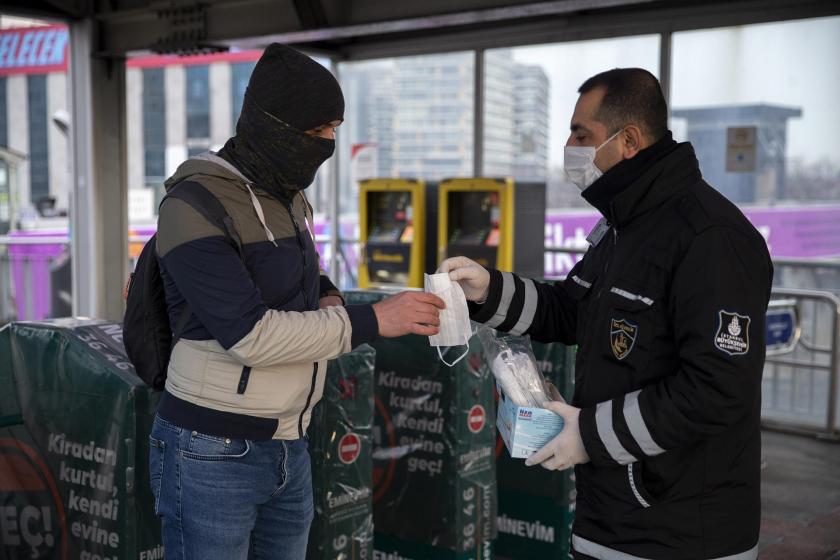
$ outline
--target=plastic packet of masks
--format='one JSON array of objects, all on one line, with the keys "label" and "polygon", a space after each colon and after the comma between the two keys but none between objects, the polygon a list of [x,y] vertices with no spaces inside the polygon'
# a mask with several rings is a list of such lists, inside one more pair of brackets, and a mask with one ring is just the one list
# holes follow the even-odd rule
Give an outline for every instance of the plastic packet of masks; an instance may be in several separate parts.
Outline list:
[{"label": "plastic packet of masks", "polygon": [[528,337],[508,335],[501,335],[496,330],[483,326],[477,331],[484,351],[498,384],[507,397],[516,405],[522,407],[544,408],[547,402],[562,399],[556,389],[547,382],[538,367]]},{"label": "plastic packet of masks", "polygon": [[537,365],[528,337],[502,335],[487,327],[483,327],[477,332],[487,359],[495,378],[499,396],[496,425],[500,436],[512,458],[527,458],[540,449],[562,430],[564,423],[563,418],[546,408],[548,401],[563,401],[557,389],[545,380]]}]

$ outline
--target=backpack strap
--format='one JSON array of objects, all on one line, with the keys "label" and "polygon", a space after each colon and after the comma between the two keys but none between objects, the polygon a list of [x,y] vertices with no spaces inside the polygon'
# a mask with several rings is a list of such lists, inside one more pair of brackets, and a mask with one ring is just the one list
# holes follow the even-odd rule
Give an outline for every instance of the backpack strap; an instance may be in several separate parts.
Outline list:
[{"label": "backpack strap", "polygon": [[[176,184],[161,201],[161,205],[166,198],[175,198],[186,202],[212,224],[219,228],[236,248],[241,260],[245,261],[241,239],[234,226],[233,221],[218,198],[205,187],[199,183],[191,181],[187,181]],[[173,334],[172,347],[179,340],[192,314],[188,304],[186,304],[175,327]]]},{"label": "backpack strap", "polygon": [[244,254],[241,239],[234,226],[233,221],[218,198],[202,185],[192,181],[184,181],[174,186],[164,198],[161,203],[168,198],[174,198],[184,201],[197,211],[212,224],[219,228],[234,245],[244,263]]}]

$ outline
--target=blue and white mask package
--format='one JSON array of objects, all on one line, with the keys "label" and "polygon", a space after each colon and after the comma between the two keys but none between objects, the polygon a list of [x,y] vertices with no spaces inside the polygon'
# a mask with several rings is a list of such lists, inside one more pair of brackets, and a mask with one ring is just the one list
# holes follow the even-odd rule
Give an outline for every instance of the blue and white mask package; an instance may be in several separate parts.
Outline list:
[{"label": "blue and white mask package", "polygon": [[563,418],[544,408],[549,401],[564,401],[556,389],[546,381],[537,366],[528,337],[500,336],[492,329],[483,326],[477,333],[496,381],[499,397],[497,428],[512,458],[526,458],[540,449],[563,429]]}]

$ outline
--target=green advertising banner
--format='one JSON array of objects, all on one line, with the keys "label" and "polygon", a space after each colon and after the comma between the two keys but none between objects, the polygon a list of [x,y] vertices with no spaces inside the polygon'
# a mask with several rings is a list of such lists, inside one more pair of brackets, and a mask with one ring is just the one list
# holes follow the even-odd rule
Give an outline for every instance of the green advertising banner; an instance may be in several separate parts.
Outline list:
[{"label": "green advertising banner", "polygon": [[[316,517],[310,536],[309,560],[394,560],[469,559],[488,560],[493,557],[567,559],[569,529],[574,511],[574,486],[571,472],[555,473],[524,467],[523,461],[507,458],[503,446],[496,446],[494,383],[476,339],[465,358],[453,368],[443,365],[426,337],[410,336],[380,340],[330,362],[323,400],[314,411],[310,435]],[[163,553],[148,480],[148,435],[159,395],[137,378],[123,351],[121,325],[99,321],[59,320],[49,322],[11,324],[0,331],[0,527],[0,559],[161,560]],[[560,344],[532,344],[543,374],[569,399],[573,388],[573,352]],[[350,303],[379,301],[383,293],[358,291],[345,294]],[[452,361],[462,349],[452,348],[444,356]]]},{"label": "green advertising banner", "polygon": [[[483,544],[495,538],[496,498],[494,447],[496,437],[492,375],[484,362],[480,343],[474,338],[466,357],[451,368],[442,363],[435,348],[430,346],[428,337],[410,335],[394,339],[379,338],[372,344],[376,350],[375,383],[376,410],[373,437],[375,549],[380,552],[382,539],[387,537],[405,545],[425,545],[434,550],[421,558],[459,558],[464,552],[470,557],[490,558],[493,552]],[[373,303],[386,296],[382,292],[352,291],[345,294],[348,303]],[[443,355],[450,363],[466,348],[451,348]]]},{"label": "green advertising banner", "polygon": [[489,560],[493,558],[493,541],[488,540],[480,542],[472,548],[458,552],[429,545],[400,539],[381,533],[376,533],[373,560]]},{"label": "green advertising banner", "polygon": [[313,459],[313,489],[315,505],[315,517],[310,533],[307,560],[370,560],[373,556],[372,452],[372,436],[374,409],[374,395],[373,391],[375,352],[371,347],[364,345],[351,352],[329,362],[323,397],[314,410],[309,430],[310,448]]},{"label": "green advertising banner", "polygon": [[[569,547],[575,503],[574,469],[559,472],[546,470],[539,467],[526,467],[523,459],[511,459],[503,443],[499,438],[496,451],[499,497],[497,526],[498,534],[495,549],[499,557],[514,560],[523,560],[535,558],[550,560],[570,560]],[[574,349],[559,343],[544,344],[532,341],[532,348],[539,367],[545,378],[556,386],[565,400],[570,401],[574,391]]]},{"label": "green advertising banner", "polygon": [[0,329],[0,389],[0,424],[0,429],[8,427],[22,424],[23,420],[20,409],[17,385],[11,367],[6,367],[6,362],[10,359],[11,353],[11,345],[10,328],[8,325]]},{"label": "green advertising banner", "polygon": [[23,421],[0,430],[0,559],[158,560],[164,557],[148,479],[148,436],[158,397],[135,374],[123,351],[121,325],[101,321],[57,320],[48,322],[11,324],[0,332],[0,381],[16,393],[15,399],[6,395],[0,402],[2,419],[20,415]]},{"label": "green advertising banner", "polygon": [[499,559],[512,560],[528,560],[537,558],[548,560],[571,560],[569,549],[574,512],[574,504],[562,504],[549,497],[504,490],[500,486],[499,495],[498,537],[494,545]]}]

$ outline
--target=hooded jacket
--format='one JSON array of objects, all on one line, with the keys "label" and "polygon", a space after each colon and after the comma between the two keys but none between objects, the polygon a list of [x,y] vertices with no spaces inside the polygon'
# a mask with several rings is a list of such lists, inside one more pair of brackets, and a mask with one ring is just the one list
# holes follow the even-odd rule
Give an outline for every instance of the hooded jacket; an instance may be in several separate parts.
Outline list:
[{"label": "hooded jacket", "polygon": [[164,198],[159,214],[157,249],[172,327],[188,303],[192,315],[172,353],[165,390],[157,413],[180,427],[222,437],[293,440],[304,436],[313,406],[322,397],[326,362],[375,337],[379,328],[371,305],[319,308],[319,296],[335,289],[319,269],[319,258],[310,231],[313,216],[301,191],[284,200],[255,186],[229,162],[210,152],[185,161],[165,184],[167,189],[188,188],[191,181],[201,184],[221,201],[242,241],[243,259],[225,235],[186,203],[174,198]]},{"label": "hooded jacket", "polygon": [[[575,467],[577,498],[572,544],[575,557],[624,560],[752,560],[757,557],[760,516],[760,388],[765,354],[764,325],[772,281],[772,266],[765,241],[737,208],[702,180],[693,148],[686,142],[661,151],[659,159],[646,162],[629,181],[596,204],[605,216],[589,237],[591,247],[562,283],[547,285],[492,269],[488,301],[471,307],[473,319],[493,327],[543,340],[578,345],[573,405],[580,408],[580,435],[591,461]],[[620,172],[617,165],[589,188],[604,191]]]}]

